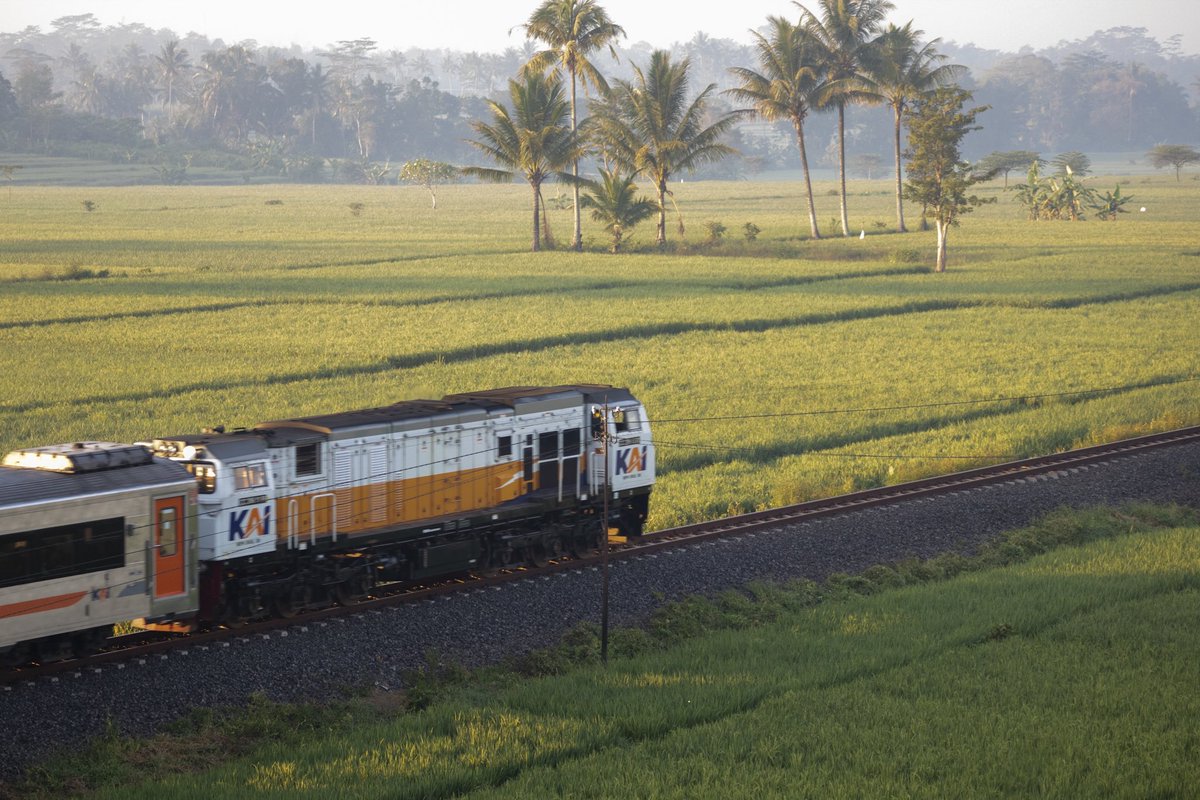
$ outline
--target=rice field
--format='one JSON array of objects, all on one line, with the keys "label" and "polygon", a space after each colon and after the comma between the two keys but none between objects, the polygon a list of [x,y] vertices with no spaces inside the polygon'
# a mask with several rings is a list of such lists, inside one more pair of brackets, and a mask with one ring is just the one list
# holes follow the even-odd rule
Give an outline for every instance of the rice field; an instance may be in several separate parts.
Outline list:
[{"label": "rice field", "polygon": [[[688,230],[666,254],[650,249],[651,228],[634,231],[632,252],[612,257],[597,225],[585,221],[585,253],[527,253],[528,188],[462,185],[444,187],[434,212],[422,188],[322,186],[122,187],[6,187],[0,202],[0,449],[82,439],[128,440],[499,386],[588,382],[627,386],[648,404],[659,443],[660,483],[650,522],[654,528],[1200,420],[1200,313],[1200,186],[1161,178],[1125,178],[1136,210],[1115,223],[1029,223],[996,184],[998,202],[970,216],[950,236],[950,272],[930,274],[933,233],[893,234],[892,201],[885,181],[851,184],[852,227],[865,235],[805,242],[800,185],[780,182],[701,182],[674,187]],[[838,201],[819,183],[819,215],[828,234]],[[562,241],[570,237],[570,211],[551,208],[552,229]],[[705,221],[721,221],[729,230],[720,244],[706,243]],[[747,221],[763,229],[755,243],[738,233]]]}]

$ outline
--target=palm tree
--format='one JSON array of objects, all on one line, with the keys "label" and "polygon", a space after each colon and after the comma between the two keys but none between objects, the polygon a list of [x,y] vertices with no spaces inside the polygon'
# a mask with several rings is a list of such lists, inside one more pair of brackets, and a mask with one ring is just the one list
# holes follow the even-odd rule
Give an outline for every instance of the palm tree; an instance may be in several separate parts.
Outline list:
[{"label": "palm tree", "polygon": [[680,170],[690,170],[704,163],[714,162],[735,151],[719,140],[736,121],[737,113],[724,114],[709,126],[704,126],[707,102],[716,85],[711,83],[688,104],[688,75],[690,63],[687,58],[672,64],[669,52],[659,50],[652,53],[649,68],[644,72],[634,65],[634,82],[618,81],[609,93],[593,109],[603,156],[628,173],[645,175],[653,181],[657,194],[659,215],[656,241],[661,246],[666,244],[666,200],[669,195],[668,182]]},{"label": "palm tree", "polygon": [[637,190],[633,175],[623,175],[618,171],[601,168],[601,181],[583,181],[591,191],[580,199],[582,206],[591,209],[592,219],[604,225],[604,229],[612,238],[611,252],[615,254],[619,250],[624,234],[656,212],[657,206],[650,198],[634,196]]},{"label": "palm tree", "polygon": [[481,139],[469,142],[505,168],[464,167],[464,173],[496,182],[508,182],[519,172],[530,185],[533,193],[533,230],[532,251],[541,250],[541,235],[540,216],[543,205],[541,185],[551,177],[573,182],[573,175],[564,171],[580,154],[577,135],[569,126],[570,105],[565,97],[561,79],[530,72],[523,81],[509,80],[512,112],[499,103],[488,101],[495,121],[491,124],[479,121],[472,124]]},{"label": "palm tree", "polygon": [[872,42],[871,37],[881,26],[886,15],[895,5],[889,0],[818,0],[822,14],[820,19],[799,2],[795,2],[802,12],[801,23],[819,44],[822,50],[822,61],[825,83],[820,99],[820,106],[836,108],[838,116],[837,134],[840,187],[840,206],[843,235],[850,236],[846,198],[845,131],[845,108],[847,104],[868,98],[862,87],[862,76]]},{"label": "palm tree", "polygon": [[[612,45],[614,40],[625,35],[624,30],[611,21],[606,11],[594,0],[543,0],[542,4],[533,12],[524,27],[527,38],[541,41],[547,45],[547,49],[534,54],[525,66],[523,71],[543,73],[550,69],[568,74],[570,78],[570,100],[571,130],[577,133],[577,81],[583,81],[585,90],[589,85],[602,92],[608,89],[605,79],[588,59],[588,55],[601,47],[608,46],[611,55],[616,59],[616,52]],[[582,251],[579,185],[577,181],[573,186],[574,212],[574,225],[572,249]],[[572,164],[572,174],[578,180],[578,159]]]},{"label": "palm tree", "polygon": [[769,37],[754,31],[756,49],[761,72],[746,68],[731,68],[731,72],[741,80],[741,86],[726,91],[739,100],[751,104],[753,113],[769,121],[789,120],[795,130],[805,182],[811,235],[813,239],[820,239],[804,135],[804,123],[822,89],[818,64],[814,57],[815,45],[804,28],[780,17],[768,17]]},{"label": "palm tree", "polygon": [[165,107],[174,109],[176,98],[176,85],[185,75],[185,71],[191,68],[187,50],[179,46],[180,41],[172,39],[162,46],[159,54],[154,57],[159,85],[163,92],[162,99]]},{"label": "palm tree", "polygon": [[907,232],[904,219],[902,193],[903,187],[901,133],[904,114],[914,100],[939,86],[950,83],[966,69],[962,65],[942,64],[946,57],[935,50],[941,39],[935,39],[923,45],[919,41],[923,31],[913,30],[911,21],[901,28],[890,23],[878,39],[878,47],[871,52],[866,75],[871,93],[890,106],[893,112],[894,132],[894,150],[896,170],[896,207],[899,232]]},{"label": "palm tree", "polygon": [[304,94],[307,107],[304,113],[307,131],[310,135],[313,152],[317,153],[318,145],[317,136],[318,122],[328,111],[327,105],[332,104],[333,85],[327,72],[323,70],[322,65],[316,63],[307,74],[305,83]]}]

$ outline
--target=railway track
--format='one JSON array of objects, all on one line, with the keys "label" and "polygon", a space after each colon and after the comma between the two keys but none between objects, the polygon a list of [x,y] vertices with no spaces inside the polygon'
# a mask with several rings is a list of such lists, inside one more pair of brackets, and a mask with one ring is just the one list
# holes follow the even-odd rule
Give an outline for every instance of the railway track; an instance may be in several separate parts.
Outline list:
[{"label": "railway track", "polygon": [[[996,484],[1046,479],[1075,472],[1090,466],[1154,450],[1200,441],[1200,427],[1190,427],[1066,452],[1017,461],[758,512],[659,531],[636,540],[613,544],[607,557],[614,561],[647,555],[724,537],[739,536],[807,521],[948,494]],[[272,619],[192,634],[135,633],[111,638],[103,651],[92,656],[0,671],[0,686],[56,677],[162,658],[173,652],[229,646],[238,639],[285,634],[287,629],[316,624],[332,618],[378,610],[385,607],[429,601],[455,592],[472,591],[562,572],[598,569],[604,556],[598,553],[578,558],[555,560],[540,566],[522,566],[490,574],[471,575],[422,586],[382,586],[374,597],[349,605],[321,608],[283,619]]]}]

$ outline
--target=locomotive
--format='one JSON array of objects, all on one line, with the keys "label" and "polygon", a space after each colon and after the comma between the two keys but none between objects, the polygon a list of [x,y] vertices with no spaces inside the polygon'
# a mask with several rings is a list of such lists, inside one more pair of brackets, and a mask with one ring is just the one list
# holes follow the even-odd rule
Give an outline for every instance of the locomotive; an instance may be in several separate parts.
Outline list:
[{"label": "locomotive", "polygon": [[510,387],[332,414],[266,422],[230,431],[220,427],[128,445],[86,442],[15,451],[0,466],[0,659],[15,663],[80,654],[95,646],[116,621],[135,619],[147,627],[185,628],[273,614],[287,616],[309,606],[354,601],[380,582],[408,581],[525,564],[592,550],[611,527],[628,537],[642,534],[655,477],[655,451],[644,407],[626,388],[582,384],[544,387]]}]

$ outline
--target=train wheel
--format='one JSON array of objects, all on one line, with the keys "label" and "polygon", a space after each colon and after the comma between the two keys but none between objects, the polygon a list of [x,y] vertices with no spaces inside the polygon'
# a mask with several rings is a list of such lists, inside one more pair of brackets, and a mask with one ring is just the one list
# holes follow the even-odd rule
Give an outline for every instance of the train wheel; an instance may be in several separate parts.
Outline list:
[{"label": "train wheel", "polygon": [[32,649],[27,642],[22,642],[14,645],[5,652],[0,653],[0,667],[17,667],[25,664],[32,660],[33,656]]},{"label": "train wheel", "polygon": [[340,605],[345,606],[350,605],[362,599],[367,594],[366,583],[362,575],[355,575],[339,583],[334,588],[335,601]]},{"label": "train wheel", "polygon": [[307,587],[301,585],[293,587],[274,597],[272,605],[274,612],[278,617],[286,619],[294,616],[307,605],[310,599]]},{"label": "train wheel", "polygon": [[541,566],[544,562],[544,558],[541,545],[537,543],[531,543],[522,549],[523,562],[530,568],[536,568]]},{"label": "train wheel", "polygon": [[511,544],[504,543],[499,545],[492,560],[492,565],[497,568],[507,568],[512,566],[516,560],[516,553]]},{"label": "train wheel", "polygon": [[543,546],[545,557],[550,560],[556,560],[563,557],[565,550],[562,537],[556,534],[554,534],[545,539]]},{"label": "train wheel", "polygon": [[112,627],[108,626],[95,628],[77,633],[72,637],[72,649],[76,657],[81,658],[91,655],[100,650],[111,633]]}]

